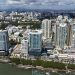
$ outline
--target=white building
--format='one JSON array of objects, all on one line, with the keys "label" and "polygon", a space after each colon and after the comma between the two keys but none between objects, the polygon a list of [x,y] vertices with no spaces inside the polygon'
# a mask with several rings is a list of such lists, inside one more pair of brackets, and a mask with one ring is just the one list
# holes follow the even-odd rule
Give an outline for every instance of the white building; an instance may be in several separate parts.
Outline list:
[{"label": "white building", "polygon": [[8,34],[11,35],[11,34],[19,31],[18,27],[14,26],[10,26],[6,27],[6,30],[8,30]]},{"label": "white building", "polygon": [[49,39],[51,36],[51,20],[46,19],[42,21],[42,26],[43,36],[46,38],[44,39]]},{"label": "white building", "polygon": [[57,18],[57,21],[62,21],[63,20],[63,16],[61,15],[60,14]]},{"label": "white building", "polygon": [[56,47],[63,49],[65,49],[66,44],[65,41],[66,43],[67,30],[67,24],[65,23],[58,23],[60,24],[56,25]]},{"label": "white building", "polygon": [[28,54],[28,40],[24,39],[21,41],[21,51],[22,57],[23,57],[27,58]]}]

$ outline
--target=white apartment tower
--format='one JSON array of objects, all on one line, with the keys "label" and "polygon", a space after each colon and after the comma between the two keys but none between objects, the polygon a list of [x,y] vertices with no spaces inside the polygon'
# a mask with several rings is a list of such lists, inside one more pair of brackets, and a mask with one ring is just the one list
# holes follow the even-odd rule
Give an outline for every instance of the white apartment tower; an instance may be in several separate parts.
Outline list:
[{"label": "white apartment tower", "polygon": [[51,36],[51,20],[46,19],[42,21],[42,27],[43,35],[45,39],[49,39]]},{"label": "white apartment tower", "polygon": [[60,49],[60,48],[63,49],[64,49],[66,45],[66,41],[67,31],[67,24],[65,23],[59,23],[59,25],[56,25],[56,47]]},{"label": "white apartment tower", "polygon": [[28,40],[27,39],[23,39],[21,42],[21,53],[23,57],[27,58],[28,54]]}]

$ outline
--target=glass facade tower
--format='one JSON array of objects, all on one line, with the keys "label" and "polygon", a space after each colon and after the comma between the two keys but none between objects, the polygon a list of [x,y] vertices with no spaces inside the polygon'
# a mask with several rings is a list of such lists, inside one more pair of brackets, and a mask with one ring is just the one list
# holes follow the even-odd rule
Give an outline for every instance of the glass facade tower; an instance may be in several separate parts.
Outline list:
[{"label": "glass facade tower", "polygon": [[41,46],[42,42],[42,35],[40,31],[33,31],[29,33],[29,54],[35,55],[39,55],[41,52],[41,48],[42,44]]}]

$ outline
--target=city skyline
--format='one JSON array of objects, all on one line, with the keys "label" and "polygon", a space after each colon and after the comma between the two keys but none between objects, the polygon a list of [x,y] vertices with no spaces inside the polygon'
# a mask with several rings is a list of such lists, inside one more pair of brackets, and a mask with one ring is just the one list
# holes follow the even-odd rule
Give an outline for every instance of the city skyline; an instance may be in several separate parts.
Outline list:
[{"label": "city skyline", "polygon": [[[70,9],[68,10],[73,9],[75,9],[75,0],[43,0],[45,1],[41,0],[0,0],[0,9],[4,9],[15,8],[22,8],[26,9],[25,8],[30,9],[66,9],[64,10]],[[38,8],[37,7],[38,5]]]}]

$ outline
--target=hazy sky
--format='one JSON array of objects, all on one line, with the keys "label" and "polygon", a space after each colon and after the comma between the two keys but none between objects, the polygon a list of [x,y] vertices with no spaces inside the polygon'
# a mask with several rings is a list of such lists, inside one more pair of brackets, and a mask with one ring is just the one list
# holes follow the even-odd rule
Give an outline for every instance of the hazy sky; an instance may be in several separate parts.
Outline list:
[{"label": "hazy sky", "polygon": [[15,7],[28,8],[37,8],[42,9],[40,8],[47,9],[75,9],[75,0],[0,0],[0,7],[3,8]]}]

